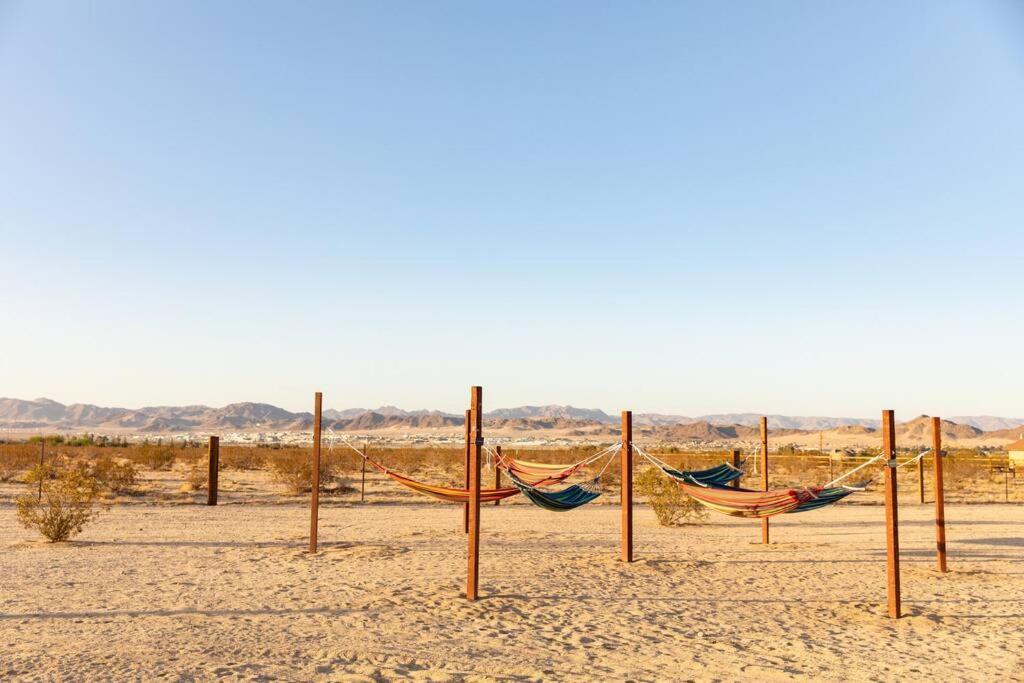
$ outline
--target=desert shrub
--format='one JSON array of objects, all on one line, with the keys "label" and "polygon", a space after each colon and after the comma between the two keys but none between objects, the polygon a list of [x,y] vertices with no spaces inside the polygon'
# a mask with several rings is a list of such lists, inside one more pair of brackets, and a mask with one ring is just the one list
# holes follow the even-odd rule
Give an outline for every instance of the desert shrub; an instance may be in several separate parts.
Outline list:
[{"label": "desert shrub", "polygon": [[27,444],[4,444],[0,449],[0,483],[14,480],[18,474],[30,468],[38,462],[38,448]]},{"label": "desert shrub", "polygon": [[249,447],[237,447],[227,448],[221,447],[219,454],[219,465],[221,469],[252,470],[258,470],[265,466],[266,459],[266,453],[260,449]]},{"label": "desert shrub", "polygon": [[209,472],[208,464],[202,462],[199,458],[192,460],[187,470],[183,489],[191,491],[198,491],[206,488],[208,484]]},{"label": "desert shrub", "polygon": [[[271,461],[274,478],[292,493],[302,493],[311,491],[312,467],[312,461],[311,452],[303,449],[286,450],[276,453]],[[334,458],[326,458],[322,452],[320,467],[320,483],[323,490],[329,489],[335,478],[337,471],[337,464]]]},{"label": "desert shrub", "polygon": [[101,456],[91,465],[91,473],[101,488],[105,489],[114,494],[122,493],[131,490],[137,482],[138,472],[134,465],[129,461],[119,462],[108,456]]},{"label": "desert shrub", "polygon": [[64,541],[81,532],[84,526],[99,513],[93,507],[98,494],[99,485],[96,479],[78,468],[63,469],[56,478],[44,482],[42,498],[38,500],[35,493],[26,493],[16,499],[17,516],[22,525],[30,529],[35,529],[52,542]]},{"label": "desert shrub", "polygon": [[175,461],[175,452],[171,446],[145,444],[139,448],[135,459],[142,462],[149,468],[153,470],[171,470]]},{"label": "desert shrub", "polygon": [[673,526],[688,523],[698,523],[707,519],[707,511],[702,505],[684,493],[676,482],[654,468],[647,468],[634,479],[634,486],[639,495],[646,498],[654,511],[661,526]]}]

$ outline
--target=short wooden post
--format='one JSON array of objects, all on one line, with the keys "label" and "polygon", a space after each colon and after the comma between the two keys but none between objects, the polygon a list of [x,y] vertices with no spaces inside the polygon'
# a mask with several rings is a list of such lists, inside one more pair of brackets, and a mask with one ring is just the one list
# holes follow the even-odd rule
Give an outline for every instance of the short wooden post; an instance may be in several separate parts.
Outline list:
[{"label": "short wooden post", "polygon": [[[497,455],[494,465],[494,487],[496,490],[501,488],[501,469],[498,464],[502,455],[502,447],[499,445],[494,448]],[[494,505],[499,507],[501,500],[495,500]]]},{"label": "short wooden post", "polygon": [[365,502],[366,469],[367,444],[364,444],[362,448],[362,459],[361,478],[360,499],[360,503]]},{"label": "short wooden post", "polygon": [[[768,436],[767,417],[763,416],[760,419],[761,455],[761,485],[763,491],[769,491],[768,458]],[[762,519],[762,544],[770,544],[769,519],[766,517]]]},{"label": "short wooden post", "polygon": [[942,449],[941,422],[939,416],[932,419],[933,433],[934,481],[936,537],[938,571],[947,572],[945,523],[944,514],[944,495]]},{"label": "short wooden post", "polygon": [[218,501],[219,456],[219,436],[210,436],[208,446],[208,487],[207,506],[216,506]]},{"label": "short wooden post", "polygon": [[[735,448],[732,452],[732,463],[734,467],[738,469],[740,465],[741,451]],[[741,476],[732,481],[732,488],[740,488],[740,482]]]},{"label": "short wooden post", "polygon": [[882,417],[883,454],[887,460],[884,474],[887,552],[887,595],[888,613],[891,618],[897,619],[901,617],[900,573],[899,562],[898,512],[897,497],[897,473],[894,410],[883,410]]},{"label": "short wooden post", "polygon": [[469,472],[469,501],[468,505],[469,523],[468,562],[466,597],[470,600],[476,600],[478,596],[479,560],[481,465],[481,456],[483,444],[482,425],[482,387],[474,386],[471,390],[471,405],[472,439]]},{"label": "short wooden post", "polygon": [[621,411],[621,492],[620,496],[621,512],[621,561],[628,562],[633,562],[633,512],[632,505],[633,497],[632,484],[633,474],[632,457],[633,453],[632,444],[632,411]]},{"label": "short wooden post", "polygon": [[925,458],[923,457],[917,461],[918,468],[919,504],[925,504],[925,482],[924,484],[925,469],[924,464]]},{"label": "short wooden post", "polygon": [[[471,444],[471,409],[465,412],[465,437],[464,460],[464,487],[468,490],[470,483],[470,466]],[[463,505],[463,511],[462,520],[464,533],[469,533],[469,501]]]},{"label": "short wooden post", "polygon": [[45,452],[45,436],[41,436],[40,444],[38,477],[37,502],[41,502],[43,487],[43,482],[46,478],[44,470]]},{"label": "short wooden post", "polygon": [[310,536],[309,553],[316,553],[318,548],[318,514],[320,479],[321,440],[322,404],[322,392],[315,392],[315,399],[313,429],[313,452],[312,456]]}]

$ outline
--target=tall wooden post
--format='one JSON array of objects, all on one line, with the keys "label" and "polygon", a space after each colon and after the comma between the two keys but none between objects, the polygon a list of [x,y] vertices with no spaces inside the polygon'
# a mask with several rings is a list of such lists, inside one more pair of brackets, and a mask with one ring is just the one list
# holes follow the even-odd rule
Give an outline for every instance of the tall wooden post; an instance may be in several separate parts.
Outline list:
[{"label": "tall wooden post", "polygon": [[218,500],[219,454],[219,436],[210,436],[208,446],[208,487],[207,505],[216,507]]},{"label": "tall wooden post", "polygon": [[925,470],[924,466],[925,458],[921,457],[917,462],[918,468],[918,481],[919,503],[924,505],[925,501],[925,484],[924,482]]},{"label": "tall wooden post", "polygon": [[[740,465],[741,451],[737,449],[732,450],[732,465],[738,469]],[[740,478],[736,478],[732,483],[732,488],[740,488]]]},{"label": "tall wooden post", "polygon": [[[768,436],[767,417],[763,416],[760,419],[761,455],[761,483],[763,491],[769,491],[768,458]],[[766,517],[762,519],[762,544],[770,544],[769,519]]]},{"label": "tall wooden post", "polygon": [[41,502],[41,498],[43,489],[43,483],[46,478],[44,469],[45,455],[45,436],[41,436],[40,439],[39,464],[38,475],[37,502]]},{"label": "tall wooden post", "polygon": [[360,503],[365,502],[366,467],[367,444],[364,444],[362,448],[362,459],[361,478],[360,499]]},{"label": "tall wooden post", "polygon": [[320,479],[321,440],[322,404],[322,392],[315,392],[315,399],[313,429],[313,444],[311,490],[311,512],[309,553],[316,553],[318,548],[318,514]]},{"label": "tall wooden post", "polygon": [[[464,487],[468,490],[470,483],[471,432],[472,410],[465,410],[465,437],[464,460]],[[464,533],[469,533],[469,501],[463,505],[463,511],[462,520]]]},{"label": "tall wooden post", "polygon": [[932,417],[933,435],[934,479],[935,513],[937,554],[938,571],[947,572],[945,523],[944,514],[944,494],[942,448],[941,421],[939,417]]},{"label": "tall wooden post", "polygon": [[[494,466],[494,488],[497,489],[501,488],[501,469],[498,464],[502,454],[502,447],[499,445],[494,448],[497,455]],[[495,500],[494,506],[499,506],[501,501],[499,500]]]},{"label": "tall wooden post", "polygon": [[882,417],[883,454],[887,461],[884,474],[885,482],[885,501],[887,552],[887,593],[888,613],[891,618],[897,619],[901,617],[900,573],[899,562],[898,514],[897,497],[897,474],[894,410],[883,410]]},{"label": "tall wooden post", "polygon": [[621,492],[620,496],[621,510],[621,561],[628,562],[633,562],[633,516],[632,495],[633,463],[632,434],[632,411],[621,411]]},{"label": "tall wooden post", "polygon": [[478,596],[479,560],[481,465],[481,456],[483,444],[482,423],[482,387],[474,386],[471,390],[471,405],[472,439],[469,472],[469,501],[468,505],[469,525],[468,564],[466,597],[470,600],[476,600]]}]

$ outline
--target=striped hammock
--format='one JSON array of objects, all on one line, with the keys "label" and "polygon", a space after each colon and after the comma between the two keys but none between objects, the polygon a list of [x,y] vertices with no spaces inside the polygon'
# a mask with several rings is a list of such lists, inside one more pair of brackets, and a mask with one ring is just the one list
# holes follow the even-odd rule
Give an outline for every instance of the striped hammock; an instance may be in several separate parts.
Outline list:
[{"label": "striped hammock", "polygon": [[[417,493],[447,502],[460,503],[469,503],[469,489],[459,489],[432,485],[420,482],[392,471],[368,457],[364,456],[367,462],[399,484]],[[511,487],[510,488],[480,489],[480,502],[484,503],[498,501],[520,493],[519,488]]]},{"label": "striped hammock", "polygon": [[543,463],[514,459],[503,455],[501,460],[497,462],[498,466],[505,470],[510,476],[531,486],[544,486],[561,482],[568,478],[584,465],[586,461],[570,465]]},{"label": "striped hammock", "polygon": [[547,491],[539,489],[518,478],[515,474],[509,472],[509,476],[515,486],[526,498],[539,507],[554,512],[559,512],[572,510],[591,502],[601,495],[599,487],[600,479],[596,478],[583,484],[575,484],[558,491]]},{"label": "striped hammock", "polygon": [[765,491],[759,491],[715,485],[704,486],[680,482],[679,486],[689,495],[708,508],[729,516],[763,518],[782,514],[811,511],[837,502],[859,489],[849,487],[824,488],[820,487],[806,487]]},{"label": "striped hammock", "polygon": [[730,464],[724,463],[704,470],[694,471],[680,471],[663,464],[657,463],[661,470],[670,477],[682,483],[714,485],[725,485],[743,476],[744,472]]}]

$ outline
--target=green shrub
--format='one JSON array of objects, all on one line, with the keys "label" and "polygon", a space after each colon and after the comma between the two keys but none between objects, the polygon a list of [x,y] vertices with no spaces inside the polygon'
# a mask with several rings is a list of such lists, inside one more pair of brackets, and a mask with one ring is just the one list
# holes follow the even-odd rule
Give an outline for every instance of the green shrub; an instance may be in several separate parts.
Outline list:
[{"label": "green shrub", "polygon": [[634,481],[634,486],[639,495],[646,498],[654,511],[661,526],[673,526],[689,523],[703,522],[707,517],[707,510],[698,502],[685,494],[676,482],[654,468],[646,468]]},{"label": "green shrub", "polygon": [[97,480],[82,470],[75,468],[62,471],[55,479],[44,481],[41,499],[37,500],[35,492],[23,494],[16,499],[17,514],[21,524],[27,528],[38,530],[43,536],[52,542],[64,541],[81,532],[84,526],[99,513],[93,508],[100,488]]},{"label": "green shrub", "polygon": [[132,462],[119,462],[108,456],[102,456],[92,464],[91,473],[101,487],[115,494],[126,492],[132,489],[137,482],[138,472]]}]

